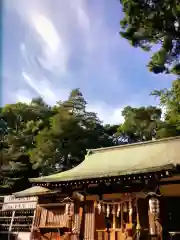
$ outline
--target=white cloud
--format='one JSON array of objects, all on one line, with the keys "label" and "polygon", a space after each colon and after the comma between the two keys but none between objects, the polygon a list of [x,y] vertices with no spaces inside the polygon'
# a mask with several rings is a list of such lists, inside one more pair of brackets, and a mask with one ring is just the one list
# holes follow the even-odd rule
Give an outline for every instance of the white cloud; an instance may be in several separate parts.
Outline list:
[{"label": "white cloud", "polygon": [[69,1],[69,5],[72,9],[77,18],[78,24],[81,28],[83,31],[87,33],[89,30],[90,32],[90,20],[87,12],[86,1],[82,0],[77,0],[75,1]]},{"label": "white cloud", "polygon": [[93,112],[97,113],[97,114],[101,121],[102,120],[104,124],[119,124],[124,122],[124,116],[123,118],[122,113],[123,107],[120,107],[112,108],[112,106],[110,106],[104,103],[95,103],[93,104],[89,104],[87,108],[89,111],[93,111]]},{"label": "white cloud", "polygon": [[[49,11],[51,8],[51,2],[44,0],[31,0],[31,2],[24,0],[7,0],[5,5],[8,9],[12,9],[16,11],[19,15],[24,23],[27,24],[27,29],[25,29],[23,42],[21,42],[21,46],[23,44],[26,50],[26,58],[28,58],[27,54],[28,55],[34,55],[39,62],[42,67],[48,70],[58,74],[66,74],[68,61],[68,47],[66,43],[66,39],[64,37],[63,33],[63,29],[59,29],[57,30],[52,18],[53,13]],[[34,50],[34,46],[33,42],[37,44],[39,41],[39,46],[41,49],[41,54]],[[58,12],[60,9],[60,16],[63,9],[58,8]],[[20,48],[22,55],[24,50]],[[56,6],[54,10],[57,14]]]},{"label": "white cloud", "polygon": [[61,38],[51,20],[42,15],[38,15],[32,14],[32,23],[35,28],[37,32],[44,42],[43,50],[44,60],[41,56],[39,59],[43,67],[48,69],[52,71],[55,67],[58,67],[64,74],[67,69],[68,56],[67,49],[67,48],[65,44]]},{"label": "white cloud", "polygon": [[[69,89],[64,89],[60,90],[54,89],[52,85],[51,85],[47,79],[43,79],[37,82],[36,79],[35,79],[29,75],[25,72],[22,72],[22,75],[27,84],[40,96],[49,104],[54,104],[61,99],[61,100],[65,100],[67,97],[70,91]],[[22,99],[27,96],[22,95]],[[19,99],[21,98],[19,95]]]},{"label": "white cloud", "polygon": [[[38,82],[30,76],[25,72],[22,72],[23,77],[24,79],[31,88],[36,91],[38,95],[39,95],[49,104],[54,104],[61,99],[62,100],[66,100],[70,92],[70,89],[63,89],[58,91],[45,79]],[[99,118],[103,121],[104,124],[117,124],[121,123],[125,120],[124,119],[121,113],[123,109],[122,107],[113,108],[105,103],[96,102],[96,103],[87,105],[87,109],[88,111],[92,111],[97,113]],[[16,98],[18,101],[29,102],[31,98],[29,93],[26,91],[20,91],[16,94]]]},{"label": "white cloud", "polygon": [[[22,77],[28,88],[31,88],[47,102],[52,104],[61,99],[65,99],[68,95],[71,89],[78,86],[80,89],[83,80],[83,86],[89,86],[88,77],[91,73],[98,72],[97,81],[101,86],[102,91],[92,104],[91,101],[94,97],[94,91],[92,91],[89,108],[98,113],[99,118],[106,123],[118,123],[123,122],[123,118],[121,114],[122,106],[115,108],[102,99],[106,96],[105,91],[113,89],[119,84],[122,91],[125,78],[121,79],[121,85],[119,82],[119,67],[114,66],[111,51],[117,51],[119,43],[124,54],[124,46],[119,40],[119,36],[114,32],[110,32],[106,25],[106,20],[104,20],[102,12],[95,15],[87,6],[85,0],[54,0],[53,5],[51,0],[33,0],[29,1],[25,0],[6,0],[6,4],[9,3],[9,8],[14,9],[19,15],[27,27],[24,31],[24,35],[21,42],[19,43],[21,54],[23,60],[22,67]],[[69,84],[68,79],[71,69],[69,69],[69,63],[71,59],[76,60],[78,56],[78,50],[83,51],[81,66],[84,75],[80,81],[73,71],[71,80],[73,87]],[[24,86],[19,85],[19,92],[15,95],[17,100],[27,101],[31,95],[28,91],[24,91]],[[44,74],[42,67],[50,71],[50,77]],[[80,45],[80,49],[76,49],[76,45],[73,43],[77,41]],[[116,90],[111,90],[109,95],[113,95]],[[41,66],[39,66],[35,59],[39,61]],[[63,81],[68,83],[65,85],[61,82]],[[40,52],[35,48],[40,48]],[[95,78],[91,81],[96,82]],[[58,80],[54,76],[58,76]]]},{"label": "white cloud", "polygon": [[37,31],[43,39],[46,42],[50,49],[53,53],[57,51],[59,46],[59,38],[58,34],[50,20],[48,20],[45,16],[41,15],[37,15],[39,16],[32,16],[32,22],[35,27]]},{"label": "white cloud", "polygon": [[32,96],[30,92],[26,89],[22,89],[18,91],[16,92],[18,93],[13,94],[16,96],[14,96],[17,102],[30,103],[32,99]]}]

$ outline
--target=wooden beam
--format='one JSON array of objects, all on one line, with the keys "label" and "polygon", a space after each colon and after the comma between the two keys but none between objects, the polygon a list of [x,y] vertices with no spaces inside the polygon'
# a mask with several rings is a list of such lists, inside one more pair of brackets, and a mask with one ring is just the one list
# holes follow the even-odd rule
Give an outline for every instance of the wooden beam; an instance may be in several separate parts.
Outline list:
[{"label": "wooden beam", "polygon": [[46,207],[44,208],[48,207],[52,207],[65,206],[66,204],[66,202],[62,203],[51,203],[43,204],[39,204],[40,207]]}]

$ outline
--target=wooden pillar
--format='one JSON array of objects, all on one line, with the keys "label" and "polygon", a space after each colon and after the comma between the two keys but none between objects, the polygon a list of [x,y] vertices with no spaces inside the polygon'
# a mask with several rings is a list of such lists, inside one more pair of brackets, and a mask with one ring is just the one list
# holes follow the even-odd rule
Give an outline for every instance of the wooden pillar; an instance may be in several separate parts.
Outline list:
[{"label": "wooden pillar", "polygon": [[79,240],[80,231],[82,216],[82,207],[80,205],[80,201],[75,201],[74,204],[74,222],[72,232],[71,240]]},{"label": "wooden pillar", "polygon": [[80,227],[79,240],[84,240],[84,236],[85,222],[85,212],[86,208],[85,210],[86,204],[86,196],[85,194],[82,208],[82,214]]},{"label": "wooden pillar", "polygon": [[116,205],[114,204],[111,206],[113,207],[112,211],[113,219],[112,227],[110,235],[110,239],[115,240],[116,236],[115,227],[116,229],[116,213],[117,215],[116,210]]},{"label": "wooden pillar", "polygon": [[84,240],[94,240],[95,224],[95,214],[94,201],[86,201],[85,206],[85,223],[84,236]]}]

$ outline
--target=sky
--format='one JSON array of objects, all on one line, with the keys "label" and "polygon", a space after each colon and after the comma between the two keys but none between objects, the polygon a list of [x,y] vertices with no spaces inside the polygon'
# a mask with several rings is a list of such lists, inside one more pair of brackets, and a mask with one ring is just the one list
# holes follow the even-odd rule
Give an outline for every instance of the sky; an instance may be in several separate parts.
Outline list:
[{"label": "sky", "polygon": [[170,87],[173,78],[165,75],[156,75],[149,72],[146,66],[151,54],[135,48],[131,47],[129,43],[119,35],[120,27],[119,23],[123,16],[119,0],[30,0],[5,0],[3,7],[3,52],[2,56],[3,104],[12,103],[19,101],[28,102],[34,97],[41,96],[48,104],[55,104],[58,100],[66,100],[71,90],[79,87],[88,103],[88,110],[96,112],[101,120],[105,123],[114,124],[122,123],[123,119],[121,112],[125,106],[130,105],[134,107],[152,105],[158,104],[158,100],[148,94],[155,89]]}]

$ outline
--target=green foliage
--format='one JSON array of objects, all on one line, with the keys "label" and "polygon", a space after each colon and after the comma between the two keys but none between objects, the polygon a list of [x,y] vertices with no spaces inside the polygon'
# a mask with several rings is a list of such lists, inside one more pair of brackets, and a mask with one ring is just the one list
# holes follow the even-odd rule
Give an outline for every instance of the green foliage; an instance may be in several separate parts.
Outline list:
[{"label": "green foliage", "polygon": [[122,112],[122,116],[123,115],[125,120],[123,124],[119,126],[117,130],[117,134],[121,136],[122,135],[127,137],[132,141],[140,141],[151,140],[154,135],[157,128],[161,120],[161,109],[154,107],[151,106],[147,107],[133,108],[129,106],[126,106]]},{"label": "green foliage", "polygon": [[163,89],[159,91],[155,91],[150,94],[158,97],[162,106],[165,110],[166,111],[165,116],[165,120],[166,126],[161,127],[165,130],[160,129],[163,131],[166,137],[167,136],[173,136],[180,135],[180,79],[176,79],[178,80],[173,81],[172,86],[170,89]]},{"label": "green foliage", "polygon": [[[157,74],[160,73],[169,73],[177,75],[178,79],[173,82],[171,89],[163,89],[159,91],[155,91],[151,94],[158,97],[162,106],[165,111],[165,118],[163,122],[158,120],[156,130],[157,130],[156,135],[157,138],[179,135],[180,133],[180,79],[179,81],[180,72],[180,5],[178,0],[120,0],[124,14],[124,18],[120,22],[121,30],[120,35],[129,41],[132,46],[141,48],[146,51],[154,50],[158,48],[152,56],[148,65],[149,70]],[[138,112],[134,109],[126,109],[129,113],[125,120],[125,122],[118,130],[118,132],[124,132],[129,135],[136,133],[135,135],[139,137],[141,135],[147,139],[151,138],[147,129],[149,124],[149,120],[142,118],[141,124],[137,122],[136,116]],[[144,117],[146,115],[143,111]]]},{"label": "green foliage", "polygon": [[87,104],[81,93],[78,89],[74,89],[70,94],[68,100],[63,102],[59,102],[57,108],[57,112],[50,119],[50,123],[51,127],[49,129],[45,129],[38,134],[36,138],[36,146],[31,153],[31,158],[35,167],[37,168],[41,167],[41,172],[44,174],[50,171],[49,167],[50,165],[53,172],[56,168],[56,171],[69,169],[81,162],[86,154],[87,149],[92,148],[103,147],[107,146],[112,145],[112,141],[110,141],[103,131],[103,128],[100,121],[97,117],[95,113],[86,111],[86,106]]},{"label": "green foliage", "polygon": [[67,170],[80,163],[84,158],[88,149],[92,148],[112,146],[114,143],[105,130],[101,122],[94,112],[88,112],[86,109],[87,104],[82,94],[79,89],[74,89],[70,94],[68,100],[58,102],[56,106],[51,107],[46,104],[41,98],[33,99],[30,104],[21,103],[9,104],[3,107],[0,114],[2,119],[0,122],[1,147],[0,176],[0,190],[5,191],[14,191],[28,187],[28,178],[45,175],[59,171]]},{"label": "green foliage", "polygon": [[1,131],[1,157],[0,180],[0,184],[3,189],[3,191],[11,189],[11,191],[22,188],[28,186],[28,178],[36,175],[36,171],[33,171],[33,166],[30,159],[29,155],[29,151],[35,147],[35,138],[39,131],[44,128],[45,125],[47,125],[47,118],[51,116],[51,111],[47,106],[40,104],[36,104],[33,102],[35,98],[30,105],[22,103],[8,104],[2,108],[1,113],[1,117],[6,124],[6,131]]},{"label": "green foliage", "polygon": [[159,49],[152,57],[148,65],[150,71],[152,71],[155,73],[163,73],[161,72],[169,73],[171,72],[179,75],[180,71],[179,61],[180,53],[180,6],[178,0],[124,0],[120,0],[123,8],[124,16],[120,23],[121,27],[121,36],[125,38],[130,42],[132,46],[136,47],[140,47],[144,50],[149,51],[153,47],[158,44]]}]

